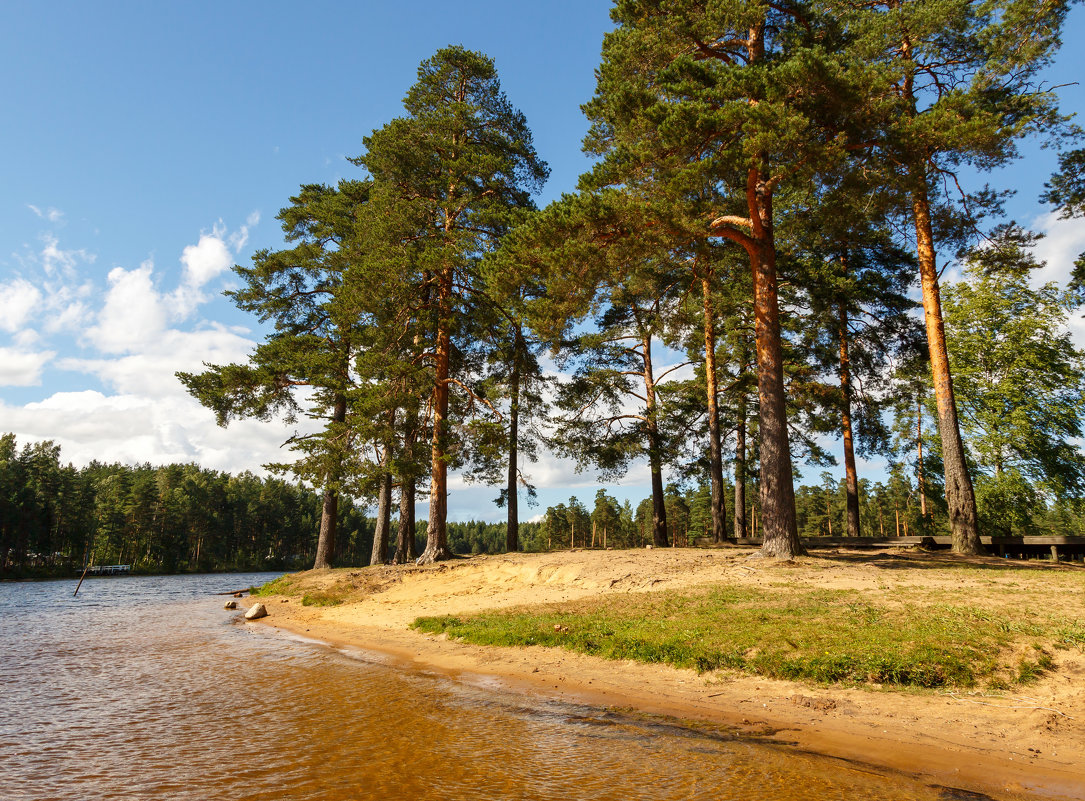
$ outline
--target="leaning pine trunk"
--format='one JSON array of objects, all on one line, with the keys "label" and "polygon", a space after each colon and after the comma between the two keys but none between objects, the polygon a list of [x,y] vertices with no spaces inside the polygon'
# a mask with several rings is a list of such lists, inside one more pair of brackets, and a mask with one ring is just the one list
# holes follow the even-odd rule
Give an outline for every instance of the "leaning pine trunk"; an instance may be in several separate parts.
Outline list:
[{"label": "leaning pine trunk", "polygon": [[954,553],[977,554],[984,552],[978,533],[976,499],[967,468],[955,402],[942,314],[929,202],[925,185],[915,191],[913,202],[926,329],[938,412],[938,427],[942,442],[945,479],[945,489]]}]

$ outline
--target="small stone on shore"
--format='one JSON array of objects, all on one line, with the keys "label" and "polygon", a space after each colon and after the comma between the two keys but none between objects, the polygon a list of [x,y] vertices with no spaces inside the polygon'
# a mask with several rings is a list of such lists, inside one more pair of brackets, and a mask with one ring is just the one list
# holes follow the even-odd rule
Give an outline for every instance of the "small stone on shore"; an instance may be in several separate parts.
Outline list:
[{"label": "small stone on shore", "polygon": [[224,609],[230,610],[237,609],[237,605],[236,601],[227,601],[224,606]]}]

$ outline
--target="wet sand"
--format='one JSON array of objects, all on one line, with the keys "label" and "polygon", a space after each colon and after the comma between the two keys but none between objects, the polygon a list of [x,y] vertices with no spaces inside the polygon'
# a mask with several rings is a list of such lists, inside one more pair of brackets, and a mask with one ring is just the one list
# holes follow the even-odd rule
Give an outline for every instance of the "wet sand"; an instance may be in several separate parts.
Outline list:
[{"label": "wet sand", "polygon": [[[972,691],[917,692],[812,685],[729,673],[700,674],[659,665],[609,661],[554,648],[479,647],[409,630],[416,616],[462,613],[623,593],[698,587],[720,582],[766,586],[783,593],[789,588],[856,588],[888,600],[899,583],[928,590],[945,603],[1053,607],[1068,615],[1085,614],[1085,568],[1034,564],[1025,577],[997,558],[967,559],[976,570],[939,569],[960,564],[956,557],[916,553],[824,552],[787,563],[750,559],[747,549],[636,551],[589,551],[473,557],[423,568],[394,566],[303,573],[290,598],[264,598],[271,615],[260,622],[339,646],[363,649],[377,659],[478,684],[494,684],[558,699],[726,724],[821,754],[924,778],[935,784],[978,792],[1072,799],[1085,798],[1085,654],[1073,649],[1057,651],[1056,668],[1034,684],[1000,693]],[[351,586],[351,601],[335,607],[302,607],[301,591]]]}]

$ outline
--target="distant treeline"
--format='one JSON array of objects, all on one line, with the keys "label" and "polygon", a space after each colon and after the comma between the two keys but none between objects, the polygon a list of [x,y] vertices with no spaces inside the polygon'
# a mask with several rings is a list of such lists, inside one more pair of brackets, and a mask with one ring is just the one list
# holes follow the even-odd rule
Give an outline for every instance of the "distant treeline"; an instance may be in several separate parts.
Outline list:
[{"label": "distant treeline", "polygon": [[[234,475],[187,464],[160,466],[92,463],[82,468],[61,464],[60,447],[51,441],[17,446],[14,434],[0,436],[0,577],[71,575],[87,564],[131,564],[136,572],[155,573],[302,569],[313,564],[322,498],[303,485],[244,472]],[[370,557],[376,521],[348,498],[340,498],[340,564],[367,565]],[[458,553],[496,552],[504,547],[505,524],[449,523],[449,540]],[[425,525],[420,526],[419,547],[425,548]],[[525,524],[525,531],[532,532],[537,526]]]},{"label": "distant treeline", "polygon": [[[94,462],[82,468],[61,465],[59,446],[49,441],[17,447],[14,434],[0,436],[0,578],[71,575],[87,564],[131,564],[136,572],[157,573],[303,569],[313,564],[321,511],[321,496],[302,485],[246,472],[233,475],[186,464],[129,466]],[[638,548],[653,542],[653,503],[647,497],[635,507],[599,489],[591,510],[575,497],[546,509],[539,522],[520,523],[520,548],[526,552],[582,547]],[[946,530],[944,501],[926,500],[926,516],[916,487],[896,468],[884,483],[860,480],[859,492],[863,531],[869,536],[921,534]],[[802,537],[846,535],[846,483],[824,472],[821,484],[799,486],[796,492],[799,530]],[[669,542],[681,546],[712,535],[711,490],[705,485],[684,489],[670,484],[665,493]],[[338,564],[361,566],[369,565],[376,522],[364,506],[341,496]],[[474,521],[447,523],[450,550],[460,554],[499,553],[505,550],[507,524]],[[1074,505],[1057,503],[1035,508],[1034,532],[1070,535],[1082,531],[1082,515]],[[758,533],[760,516],[754,479],[746,510],[751,535]],[[416,553],[426,548],[426,523],[418,525]],[[725,482],[726,497],[735,498],[733,485]],[[733,537],[730,514],[726,534]]]}]

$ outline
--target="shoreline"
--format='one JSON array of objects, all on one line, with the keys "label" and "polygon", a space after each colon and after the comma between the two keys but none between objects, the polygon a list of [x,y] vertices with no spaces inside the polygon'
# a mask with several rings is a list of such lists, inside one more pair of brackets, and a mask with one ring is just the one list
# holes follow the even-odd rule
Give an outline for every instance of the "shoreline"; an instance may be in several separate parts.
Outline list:
[{"label": "shoreline", "polygon": [[[309,586],[321,589],[345,574],[364,589],[360,599],[334,607],[301,606],[297,597],[262,597],[271,614],[259,622],[335,648],[362,650],[371,661],[560,701],[722,725],[743,736],[971,792],[1075,800],[1085,793],[1085,656],[1074,653],[1062,659],[1062,669],[1039,684],[1006,692],[1002,699],[959,692],[934,693],[824,686],[735,674],[699,674],[658,664],[610,661],[557,648],[476,646],[408,629],[416,616],[439,613],[453,614],[596,596],[607,592],[696,587],[713,580],[760,580],[755,576],[789,568],[760,564],[755,571],[740,564],[746,553],[681,550],[650,552],[570,552],[470,558],[423,568],[383,568],[301,574]],[[871,572],[867,564],[833,577],[853,584]],[[619,588],[616,575],[634,577],[636,586]],[[630,566],[641,568],[640,577],[628,572]],[[1085,597],[1085,570],[1079,574]]]}]

